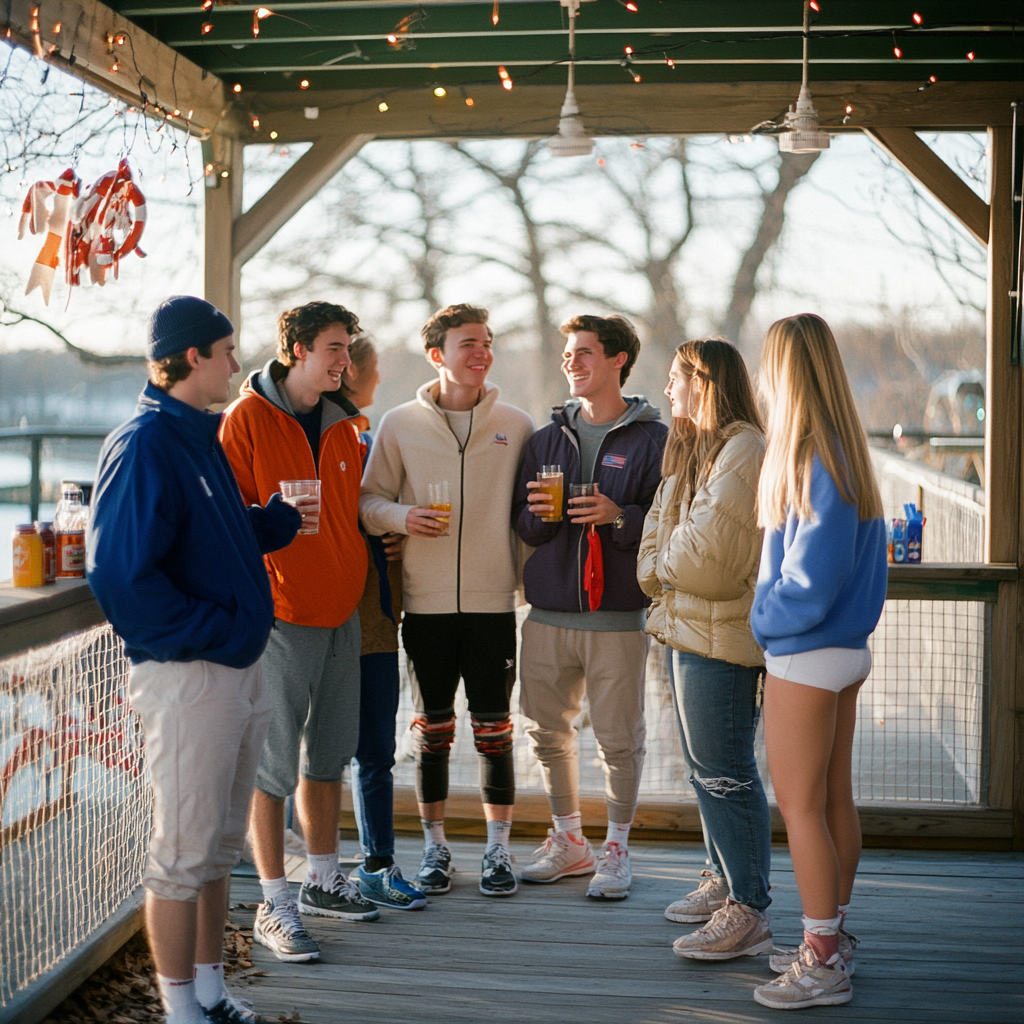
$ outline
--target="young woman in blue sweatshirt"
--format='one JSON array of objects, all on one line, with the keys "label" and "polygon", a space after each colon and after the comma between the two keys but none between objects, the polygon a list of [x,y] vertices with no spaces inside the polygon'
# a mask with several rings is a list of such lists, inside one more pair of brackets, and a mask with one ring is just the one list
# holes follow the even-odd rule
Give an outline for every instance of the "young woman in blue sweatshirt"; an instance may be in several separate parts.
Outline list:
[{"label": "young woman in blue sweatshirt", "polygon": [[767,675],[764,703],[766,747],[777,802],[786,824],[791,855],[803,909],[804,941],[798,950],[773,954],[770,965],[782,976],[754,990],[757,1002],[779,1009],[846,1003],[851,998],[852,938],[842,930],[861,849],[861,831],[852,791],[851,761],[858,692],[872,665],[868,642],[884,606],[887,576],[886,542],[881,503],[867,445],[836,342],[827,324],[818,316],[803,314],[775,322],[768,330],[762,355],[759,387],[768,412],[768,445],[759,483],[758,515],[765,534],[751,617],[752,632],[765,651]]}]

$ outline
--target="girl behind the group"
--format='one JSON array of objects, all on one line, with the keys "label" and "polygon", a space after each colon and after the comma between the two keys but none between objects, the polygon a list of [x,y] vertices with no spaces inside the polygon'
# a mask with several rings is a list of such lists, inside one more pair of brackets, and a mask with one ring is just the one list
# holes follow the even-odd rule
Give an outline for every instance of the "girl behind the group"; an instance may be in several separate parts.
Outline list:
[{"label": "girl behind the group", "polygon": [[758,689],[764,659],[748,625],[761,542],[755,511],[757,480],[766,445],[746,366],[738,351],[725,340],[690,341],[679,346],[666,390],[672,405],[672,424],[663,459],[663,481],[646,519],[638,564],[639,583],[652,599],[647,631],[669,646],[676,709],[679,716],[684,752],[697,796],[710,867],[698,889],[669,906],[664,914],[671,921],[708,924],[674,942],[678,956],[700,959],[725,959],[771,951],[773,945],[767,917],[770,856],[770,816],[754,756],[754,737],[759,714]]},{"label": "girl behind the group", "polygon": [[886,540],[880,499],[863,430],[833,334],[821,317],[803,314],[775,322],[766,333],[759,383],[768,411],[768,445],[758,492],[759,521],[766,531],[751,619],[754,634],[766,653],[765,728],[768,759],[777,802],[784,819],[804,916],[804,941],[799,950],[773,955],[770,965],[783,976],[754,990],[756,1000],[769,1007],[786,1009],[843,1003],[851,998],[853,938],[842,930],[861,849],[860,824],[852,793],[851,761],[858,692],[872,665],[867,643],[883,609],[887,579]]}]

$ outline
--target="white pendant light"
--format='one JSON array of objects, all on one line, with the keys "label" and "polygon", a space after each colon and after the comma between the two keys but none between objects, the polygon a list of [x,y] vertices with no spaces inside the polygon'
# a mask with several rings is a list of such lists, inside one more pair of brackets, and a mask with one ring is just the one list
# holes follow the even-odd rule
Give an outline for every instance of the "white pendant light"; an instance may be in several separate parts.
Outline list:
[{"label": "white pendant light", "polygon": [[562,5],[568,8],[569,24],[569,40],[570,60],[568,68],[568,89],[560,114],[558,135],[547,139],[547,146],[552,156],[557,157],[585,156],[592,153],[594,145],[593,140],[586,132],[581,119],[574,92],[575,44],[575,19],[578,12],[580,0],[561,0]]},{"label": "white pendant light", "polygon": [[809,0],[804,0],[803,19],[803,46],[802,81],[797,103],[791,106],[784,118],[783,131],[779,136],[779,148],[782,153],[804,153],[817,152],[830,148],[830,139],[828,133],[820,129],[818,115],[812,101],[808,86]]}]

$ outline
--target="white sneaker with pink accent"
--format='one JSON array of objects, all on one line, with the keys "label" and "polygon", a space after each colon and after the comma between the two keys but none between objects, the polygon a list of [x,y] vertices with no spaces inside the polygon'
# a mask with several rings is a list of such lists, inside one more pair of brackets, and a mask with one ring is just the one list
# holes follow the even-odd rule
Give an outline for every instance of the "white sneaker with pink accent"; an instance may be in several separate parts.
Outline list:
[{"label": "white sneaker with pink accent", "polygon": [[628,849],[613,841],[604,844],[597,862],[596,870],[587,891],[587,896],[595,899],[614,900],[623,899],[628,896],[631,883],[631,870]]},{"label": "white sneaker with pink accent", "polygon": [[549,829],[545,843],[534,852],[534,861],[521,870],[522,881],[537,883],[552,883],[564,877],[590,874],[594,870],[595,860],[592,848],[584,837],[580,842],[566,832],[559,832]]}]

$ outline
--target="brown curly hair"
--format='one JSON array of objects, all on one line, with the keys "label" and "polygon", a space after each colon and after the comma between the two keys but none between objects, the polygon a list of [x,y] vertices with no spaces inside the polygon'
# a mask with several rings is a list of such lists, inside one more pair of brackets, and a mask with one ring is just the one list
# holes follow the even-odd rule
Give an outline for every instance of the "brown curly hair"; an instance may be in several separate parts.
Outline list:
[{"label": "brown curly hair", "polygon": [[296,364],[295,345],[301,344],[312,350],[316,337],[324,330],[336,324],[343,325],[352,338],[360,332],[358,316],[341,305],[320,301],[314,301],[286,311],[279,316],[277,328],[277,357],[282,364],[290,367]]},{"label": "brown curly hair", "polygon": [[487,326],[489,338],[493,341],[493,332],[488,324],[489,310],[463,303],[450,305],[434,313],[421,329],[421,335],[424,341],[424,348],[428,353],[431,348],[443,348],[448,330],[468,324],[481,324]]},{"label": "brown curly hair", "polygon": [[591,315],[580,315],[572,318],[561,326],[560,330],[565,336],[582,331],[595,333],[607,358],[611,358],[621,352],[627,352],[627,359],[620,372],[620,386],[626,382],[640,352],[640,341],[635,329],[629,320],[622,316],[614,316],[605,318]]}]

